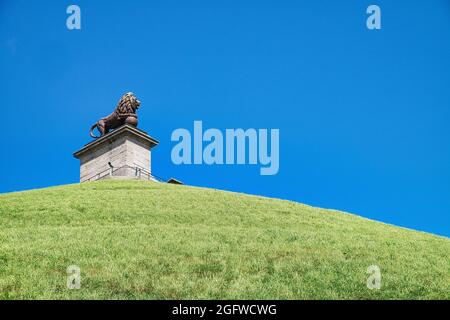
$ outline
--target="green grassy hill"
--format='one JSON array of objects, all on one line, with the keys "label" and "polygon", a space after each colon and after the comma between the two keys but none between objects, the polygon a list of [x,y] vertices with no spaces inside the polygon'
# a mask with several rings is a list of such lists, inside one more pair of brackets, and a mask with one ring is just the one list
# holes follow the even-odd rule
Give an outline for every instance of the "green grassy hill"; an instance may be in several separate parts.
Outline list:
[{"label": "green grassy hill", "polygon": [[[292,202],[207,189],[140,181],[103,181],[0,195],[0,299],[73,299],[82,298],[105,299],[305,299],[388,299],[409,298],[418,299],[450,299],[450,239],[387,225],[342,212],[320,209]],[[381,268],[382,280],[380,290],[369,290],[366,285],[369,265],[377,265]],[[69,290],[66,285],[67,277],[66,269],[71,264],[81,268],[81,289]]]}]

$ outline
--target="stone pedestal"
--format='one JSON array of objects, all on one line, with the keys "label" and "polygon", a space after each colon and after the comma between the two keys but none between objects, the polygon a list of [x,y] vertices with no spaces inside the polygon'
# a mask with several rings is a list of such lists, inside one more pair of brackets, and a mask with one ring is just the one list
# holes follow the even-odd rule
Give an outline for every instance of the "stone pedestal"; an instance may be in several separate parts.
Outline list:
[{"label": "stone pedestal", "polygon": [[145,132],[129,125],[124,125],[119,128],[93,141],[74,153],[74,157],[80,160],[80,182],[93,181],[101,179],[114,178],[134,179],[155,180],[151,173],[151,149],[160,143]]}]

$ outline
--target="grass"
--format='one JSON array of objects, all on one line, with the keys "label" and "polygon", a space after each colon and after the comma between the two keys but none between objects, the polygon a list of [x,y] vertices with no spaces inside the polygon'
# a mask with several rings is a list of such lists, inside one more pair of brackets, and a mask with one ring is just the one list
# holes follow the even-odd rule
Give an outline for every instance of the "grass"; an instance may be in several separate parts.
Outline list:
[{"label": "grass", "polygon": [[[316,208],[292,202],[207,189],[140,181],[109,181],[71,185],[0,195],[0,299],[450,299],[450,239],[384,224],[341,212]],[[366,285],[369,265],[380,266],[382,278],[381,290],[369,290]],[[81,288],[70,290],[66,286],[68,265],[78,265],[81,271]]]}]

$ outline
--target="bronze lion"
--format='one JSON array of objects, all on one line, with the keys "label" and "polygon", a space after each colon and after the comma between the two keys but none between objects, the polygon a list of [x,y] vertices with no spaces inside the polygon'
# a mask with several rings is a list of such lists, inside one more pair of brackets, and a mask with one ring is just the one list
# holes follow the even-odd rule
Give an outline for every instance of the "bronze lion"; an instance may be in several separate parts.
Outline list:
[{"label": "bronze lion", "polygon": [[[128,124],[136,127],[138,122],[137,118],[136,111],[140,106],[140,102],[132,92],[128,92],[122,96],[114,112],[96,122],[91,128],[89,133],[92,138],[98,138],[106,134],[111,130],[115,129],[125,124]],[[101,136],[95,136],[93,131],[96,127],[99,132]]]}]

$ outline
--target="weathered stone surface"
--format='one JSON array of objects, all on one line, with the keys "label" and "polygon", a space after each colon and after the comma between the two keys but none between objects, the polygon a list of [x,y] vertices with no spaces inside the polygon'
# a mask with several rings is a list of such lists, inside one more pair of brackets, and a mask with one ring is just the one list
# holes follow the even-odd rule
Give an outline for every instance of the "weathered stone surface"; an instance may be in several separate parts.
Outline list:
[{"label": "weathered stone surface", "polygon": [[123,126],[93,141],[74,153],[74,157],[80,160],[80,182],[91,181],[113,177],[116,178],[145,179],[154,179],[151,175],[151,149],[156,146],[159,142],[143,131],[129,125],[123,125]]}]

